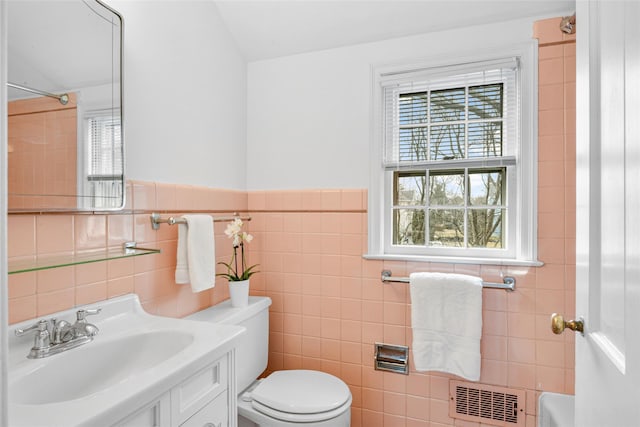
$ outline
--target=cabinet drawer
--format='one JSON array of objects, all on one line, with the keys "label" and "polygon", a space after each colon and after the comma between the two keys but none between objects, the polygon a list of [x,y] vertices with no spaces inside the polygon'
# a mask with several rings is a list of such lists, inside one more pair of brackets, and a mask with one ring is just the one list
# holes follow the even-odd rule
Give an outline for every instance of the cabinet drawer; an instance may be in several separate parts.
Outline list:
[{"label": "cabinet drawer", "polygon": [[186,420],[180,427],[226,427],[229,425],[228,420],[228,416],[227,393],[219,396],[199,411],[195,413],[192,417]]},{"label": "cabinet drawer", "polygon": [[228,355],[225,355],[210,365],[193,375],[171,390],[171,411],[172,425],[179,425],[192,416],[209,402],[226,390],[228,386]]}]

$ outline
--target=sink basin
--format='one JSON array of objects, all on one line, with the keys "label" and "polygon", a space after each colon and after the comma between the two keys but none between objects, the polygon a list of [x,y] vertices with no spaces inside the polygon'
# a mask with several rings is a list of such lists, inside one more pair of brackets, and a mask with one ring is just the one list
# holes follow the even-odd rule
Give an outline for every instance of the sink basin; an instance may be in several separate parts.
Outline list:
[{"label": "sink basin", "polygon": [[11,402],[26,405],[48,404],[88,397],[121,382],[130,381],[138,374],[174,356],[187,348],[194,340],[193,335],[185,331],[173,330],[159,330],[118,337],[102,342],[99,335],[91,342],[80,347],[51,357],[43,362],[41,366],[9,384],[9,398]]}]

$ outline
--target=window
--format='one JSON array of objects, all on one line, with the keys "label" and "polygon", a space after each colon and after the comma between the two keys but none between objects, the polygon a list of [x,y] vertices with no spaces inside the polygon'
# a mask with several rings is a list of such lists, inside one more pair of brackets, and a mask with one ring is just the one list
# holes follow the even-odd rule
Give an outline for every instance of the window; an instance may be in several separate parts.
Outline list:
[{"label": "window", "polygon": [[123,192],[123,179],[122,160],[123,150],[121,138],[121,125],[119,115],[113,115],[111,111],[105,114],[96,111],[86,115],[86,126],[88,146],[86,156],[86,170],[84,176],[84,187],[88,190],[81,193],[90,195],[86,202],[90,204],[87,208],[103,209],[116,208],[120,206]]},{"label": "window", "polygon": [[466,61],[458,65],[439,65],[434,67],[382,70],[376,70],[374,91],[376,122],[373,152],[378,154],[369,195],[370,201],[369,256],[398,257],[409,259],[417,257],[479,262],[535,262],[535,176],[534,121],[535,93],[522,79],[536,73],[532,70],[523,71],[523,62],[534,63],[530,48],[529,55],[511,55],[497,59]]}]

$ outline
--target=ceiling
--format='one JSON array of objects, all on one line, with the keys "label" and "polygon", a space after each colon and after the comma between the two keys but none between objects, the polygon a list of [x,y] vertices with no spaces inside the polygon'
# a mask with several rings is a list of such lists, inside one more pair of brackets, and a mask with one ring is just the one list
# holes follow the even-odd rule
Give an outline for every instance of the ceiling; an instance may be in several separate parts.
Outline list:
[{"label": "ceiling", "polygon": [[566,15],[575,11],[575,0],[491,0],[424,0],[416,1],[394,0],[319,0],[215,0],[222,17],[248,62],[259,60],[394,38],[449,29],[529,17],[545,17]]}]

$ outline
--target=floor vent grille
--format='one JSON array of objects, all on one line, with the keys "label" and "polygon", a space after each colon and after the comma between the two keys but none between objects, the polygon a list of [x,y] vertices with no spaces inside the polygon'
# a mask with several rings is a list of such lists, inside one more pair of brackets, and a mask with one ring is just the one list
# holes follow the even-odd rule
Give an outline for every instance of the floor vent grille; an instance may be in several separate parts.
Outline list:
[{"label": "floor vent grille", "polygon": [[481,422],[485,424],[516,427],[525,425],[525,392],[522,390],[510,389],[475,383],[472,383],[450,380],[450,417],[471,421]]}]

